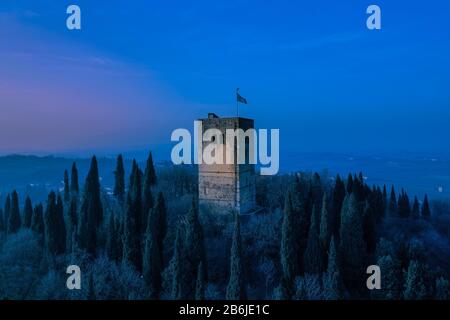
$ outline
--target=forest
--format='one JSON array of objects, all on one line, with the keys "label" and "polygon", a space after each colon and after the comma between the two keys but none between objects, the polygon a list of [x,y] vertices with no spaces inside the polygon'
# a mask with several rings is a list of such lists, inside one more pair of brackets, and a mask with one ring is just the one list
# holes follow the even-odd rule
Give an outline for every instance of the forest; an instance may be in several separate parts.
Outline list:
[{"label": "forest", "polygon": [[[260,299],[303,300],[379,299],[383,300],[450,299],[450,203],[410,197],[404,189],[397,190],[392,186],[368,186],[362,173],[351,173],[346,177],[330,176],[326,173],[302,172],[256,177],[257,204],[262,209],[253,215],[235,215],[199,207],[197,199],[197,168],[193,165],[170,166],[155,170],[151,152],[144,168],[133,161],[131,172],[126,173],[122,155],[117,156],[113,191],[103,187],[96,157],[92,158],[85,181],[80,182],[76,162],[62,174],[65,188],[49,192],[46,203],[35,203],[25,194],[23,204],[16,190],[11,190],[0,210],[0,299],[16,300],[31,299],[122,300],[162,299],[173,300]],[[81,290],[69,290],[66,286],[68,265],[78,265],[81,271]],[[368,290],[366,267],[377,264],[381,271],[381,290]]]}]

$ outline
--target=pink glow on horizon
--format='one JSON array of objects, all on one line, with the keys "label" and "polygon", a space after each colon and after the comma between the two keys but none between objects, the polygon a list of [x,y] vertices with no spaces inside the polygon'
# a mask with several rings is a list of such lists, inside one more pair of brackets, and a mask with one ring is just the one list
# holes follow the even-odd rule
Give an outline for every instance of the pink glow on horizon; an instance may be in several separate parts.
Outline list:
[{"label": "pink glow on horizon", "polygon": [[[107,148],[120,149],[127,147],[145,146],[151,143],[170,143],[170,132],[181,124],[182,118],[177,110],[185,110],[193,116],[195,107],[177,98],[172,91],[154,79],[151,72],[142,68],[135,67],[101,54],[90,48],[85,48],[70,42],[64,43],[47,35],[23,26],[10,17],[0,16],[0,38],[4,39],[0,44],[0,153],[44,151],[53,152],[81,149]],[[7,23],[8,29],[3,28]]]}]

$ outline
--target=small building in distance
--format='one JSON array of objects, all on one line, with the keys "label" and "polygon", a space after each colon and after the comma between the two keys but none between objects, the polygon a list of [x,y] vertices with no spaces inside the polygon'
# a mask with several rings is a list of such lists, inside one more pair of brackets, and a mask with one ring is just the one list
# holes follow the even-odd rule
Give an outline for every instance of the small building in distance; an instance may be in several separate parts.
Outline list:
[{"label": "small building in distance", "polygon": [[[244,214],[252,212],[256,208],[255,165],[249,163],[249,141],[245,138],[245,149],[246,159],[245,164],[238,164],[236,159],[237,151],[237,139],[235,139],[234,148],[234,164],[215,164],[208,164],[202,163],[198,165],[199,187],[198,191],[200,208],[205,206],[218,213],[231,213],[236,212],[240,214]],[[213,113],[209,113],[207,118],[198,120],[202,122],[202,136],[205,131],[212,128],[220,130],[223,136],[224,149],[224,159],[226,159],[226,129],[232,129],[234,130],[239,128],[245,131],[250,128],[254,128],[254,120],[240,117],[221,118]],[[207,145],[214,142],[204,142],[202,138],[203,151]]]}]

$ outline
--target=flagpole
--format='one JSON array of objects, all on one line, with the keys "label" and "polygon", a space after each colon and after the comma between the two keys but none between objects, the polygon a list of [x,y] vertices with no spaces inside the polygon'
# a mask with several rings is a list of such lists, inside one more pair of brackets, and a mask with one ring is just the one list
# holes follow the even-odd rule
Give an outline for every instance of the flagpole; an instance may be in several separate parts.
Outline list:
[{"label": "flagpole", "polygon": [[[234,176],[235,174],[234,181],[234,185],[235,191],[238,191],[237,190],[237,181],[238,173],[237,156],[237,152],[235,152],[234,159]],[[237,122],[236,124],[235,122],[235,131],[238,127],[239,128],[239,103],[238,97],[239,87],[238,89],[237,87],[235,96],[236,102]],[[235,193],[234,201],[235,203],[235,208],[237,208],[238,202],[237,196],[237,192],[236,192]],[[239,142],[240,141],[236,142],[239,143]]]},{"label": "flagpole", "polygon": [[239,110],[238,106],[239,102],[237,96],[239,89],[236,89],[236,104],[237,118],[239,117]]}]

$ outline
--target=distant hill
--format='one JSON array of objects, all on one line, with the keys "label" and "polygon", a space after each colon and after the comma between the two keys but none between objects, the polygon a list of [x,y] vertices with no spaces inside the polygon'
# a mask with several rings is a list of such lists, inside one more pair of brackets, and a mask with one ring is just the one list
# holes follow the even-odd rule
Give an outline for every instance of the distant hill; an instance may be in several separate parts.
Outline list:
[{"label": "distant hill", "polygon": [[[0,157],[0,206],[3,206],[3,200],[6,193],[11,192],[11,190],[16,189],[22,198],[26,194],[30,195],[34,201],[41,201],[45,200],[49,190],[58,190],[63,188],[63,184],[64,170],[68,170],[70,176],[71,165],[75,160],[79,173],[79,181],[82,186],[89,168],[90,159],[85,158],[73,159],[60,157],[48,156],[41,157],[35,156],[13,155]],[[109,187],[113,185],[113,172],[117,161],[113,158],[98,158],[100,176],[101,178],[103,187]],[[132,161],[125,160],[125,167],[128,172]]]},{"label": "distant hill", "polygon": [[450,199],[450,156],[447,154],[423,154],[419,153],[415,154],[390,153],[370,154],[355,154],[308,152],[297,152],[291,149],[283,155],[280,155],[280,167],[282,172],[290,172],[299,170],[304,171],[314,171],[321,172],[325,169],[331,177],[338,173],[345,179],[350,172],[362,172],[368,185],[381,185],[386,184],[389,188],[393,184],[398,192],[402,187],[412,196],[417,195],[421,200],[426,192],[431,199]]},{"label": "distant hill", "polygon": [[[403,156],[393,155],[356,155],[332,153],[306,152],[298,152],[293,149],[283,150],[280,156],[280,172],[285,173],[297,171],[313,171],[322,172],[326,170],[331,178],[338,173],[345,179],[349,172],[363,172],[368,184],[395,186],[397,190],[404,188],[411,195],[417,195],[421,199],[426,192],[433,199],[450,199],[450,156],[439,156],[407,155]],[[32,197],[33,202],[45,200],[50,190],[63,189],[63,178],[64,170],[70,170],[73,162],[75,161],[79,170],[79,178],[80,186],[84,185],[85,177],[89,168],[90,158],[80,158],[56,156],[9,155],[0,157],[0,207],[3,207],[5,194],[16,188],[22,198],[27,194]],[[102,187],[111,188],[114,182],[113,173],[116,163],[115,156],[98,158]],[[148,153],[144,151],[138,153],[124,153],[126,174],[128,178],[133,157],[137,158],[141,168],[145,168],[145,159]],[[170,152],[170,148],[166,146],[153,149],[154,160],[160,164]]]}]

